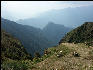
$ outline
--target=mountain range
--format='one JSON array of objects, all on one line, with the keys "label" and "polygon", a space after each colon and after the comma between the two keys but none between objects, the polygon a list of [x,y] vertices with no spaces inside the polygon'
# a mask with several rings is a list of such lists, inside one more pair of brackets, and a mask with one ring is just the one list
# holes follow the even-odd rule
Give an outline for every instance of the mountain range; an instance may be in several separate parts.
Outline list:
[{"label": "mountain range", "polygon": [[12,35],[20,40],[28,52],[32,54],[32,56],[33,56],[35,52],[40,52],[41,55],[42,53],[42,52],[45,48],[53,46],[51,44],[51,42],[50,42],[46,39],[42,33],[42,31],[40,29],[25,25],[18,24],[15,22],[5,19],[2,18],[1,21],[1,28]]},{"label": "mountain range", "polygon": [[[58,43],[61,37],[62,38],[66,33],[67,32],[72,29],[62,26],[63,25],[53,24],[49,23],[42,31],[40,28],[36,28],[32,26],[24,25],[19,24],[13,21],[12,21],[2,18],[1,21],[1,28],[12,35],[20,40],[28,52],[33,56],[34,56],[35,52],[39,52],[42,56],[44,49],[45,49],[53,46],[58,44]],[[51,36],[48,35],[49,33],[50,35]],[[57,35],[58,34],[60,35]]]},{"label": "mountain range", "polygon": [[85,22],[92,22],[93,18],[93,13],[92,15],[93,10],[93,6],[84,6],[82,7],[68,8],[57,10],[52,10],[41,14],[36,18],[21,19],[16,21],[17,23],[21,24],[28,25],[43,29],[48,23],[49,22],[51,21],[57,24],[61,24],[68,27],[72,27],[73,28],[74,27],[75,28],[81,25]]},{"label": "mountain range", "polygon": [[[69,28],[65,29],[63,25],[53,24],[55,23],[51,22],[44,28],[46,29],[40,30],[42,29],[35,28],[31,26],[23,25],[16,23],[16,22],[1,18],[1,23],[2,21],[1,26],[1,61],[2,61],[1,68],[7,70],[8,68],[8,70],[12,69],[17,70],[40,70],[47,69],[45,70],[57,69],[61,70],[64,69],[68,69],[72,70],[72,67],[74,70],[78,70],[86,69],[91,70],[92,68],[93,62],[92,64],[93,58],[93,22],[86,22],[82,25],[70,31]],[[59,45],[53,46],[52,45],[55,43],[52,41],[53,39],[54,38],[54,40],[58,40],[57,37],[58,36],[59,36],[62,35],[62,38],[60,38]],[[37,51],[41,53],[45,53],[40,57],[38,56],[39,54],[36,55],[37,57],[32,58],[34,52],[32,52],[34,49],[37,53]],[[61,34],[57,31],[62,31],[62,32],[62,33],[66,33],[65,34]],[[46,47],[41,45],[46,44],[48,46]],[[66,29],[68,33],[63,32],[64,30],[65,31]],[[36,45],[31,45],[29,44],[33,43]],[[37,48],[37,44],[40,44],[39,48],[38,46]],[[51,36],[50,39],[48,39],[48,36]],[[44,50],[44,52],[40,51],[37,50]],[[49,47],[50,44],[52,47]],[[87,61],[87,64],[84,63]],[[32,55],[32,56],[30,55],[31,53]],[[63,26],[63,30],[62,28]],[[52,37],[53,35],[54,37]],[[90,64],[90,68],[89,66]],[[58,34],[55,34],[56,33]],[[37,41],[39,42],[36,42]]]}]

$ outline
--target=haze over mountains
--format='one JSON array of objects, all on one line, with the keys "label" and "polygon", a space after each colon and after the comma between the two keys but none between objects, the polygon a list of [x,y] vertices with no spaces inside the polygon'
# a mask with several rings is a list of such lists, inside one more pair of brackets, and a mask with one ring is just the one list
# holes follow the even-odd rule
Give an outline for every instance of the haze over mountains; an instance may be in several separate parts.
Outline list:
[{"label": "haze over mountains", "polygon": [[[37,43],[39,44],[36,45],[35,43],[35,46],[36,47],[39,45],[40,47],[39,48],[42,47],[45,47],[42,50],[51,46],[57,45],[61,38],[68,32],[73,28],[77,27],[78,26],[79,26],[85,22],[89,22],[87,21],[91,22],[93,19],[93,13],[92,15],[93,10],[92,8],[93,6],[83,6],[83,7],[67,8],[60,10],[54,10],[50,11],[40,14],[41,15],[35,18],[24,19],[16,21],[17,24],[18,22],[18,25],[16,26],[17,25],[13,25],[14,27],[14,29],[18,29],[13,31],[16,31],[13,34],[17,35],[17,31],[18,33],[18,35],[20,30],[21,29],[20,26],[22,26],[22,33],[20,31],[20,35],[17,36],[19,37],[18,38],[24,42],[27,47],[30,45],[31,46],[32,45],[33,46],[34,44],[34,40],[36,44],[36,42],[40,41],[39,42],[41,43],[42,42],[43,45],[41,46],[41,44]],[[36,52],[36,49],[39,53],[41,50],[41,48],[39,51],[37,47],[37,49],[36,48],[32,48],[32,49],[35,49],[32,51],[30,51],[31,48],[31,47],[30,48],[30,49],[28,48],[29,51],[31,52]],[[8,30],[10,29],[9,33],[10,32],[13,32],[12,28],[10,27],[12,27],[10,24]],[[24,37],[23,38],[21,35],[23,33],[23,36],[25,35],[24,34],[25,34],[29,34]],[[54,24],[49,23],[49,22],[53,22]],[[27,33],[25,33],[24,29],[25,31],[26,29]],[[27,41],[24,39],[28,38]],[[30,44],[29,42],[33,42],[33,43]],[[19,27],[19,30],[18,28],[17,28],[16,27]],[[29,32],[33,31],[32,32],[32,33]],[[37,40],[38,38],[38,41],[35,41]],[[22,25],[20,25],[21,23]],[[7,29],[6,30],[7,32]],[[41,39],[43,40],[40,40]]]},{"label": "haze over mountains", "polygon": [[76,2],[70,1],[71,2],[63,1],[64,2],[58,1],[39,1],[41,2],[35,1],[31,1],[33,2],[27,1],[6,1],[4,2],[3,0],[1,7],[1,53],[1,70],[93,70],[93,1],[89,2],[87,1],[83,2],[83,1]]},{"label": "haze over mountains", "polygon": [[[43,51],[44,49],[52,46],[57,45],[61,38],[68,32],[74,28],[77,28],[75,27],[79,26],[85,22],[91,22],[93,19],[93,13],[92,15],[93,9],[93,5],[89,5],[91,6],[86,6],[74,7],[70,7],[62,9],[57,9],[59,10],[55,9],[53,11],[53,9],[43,13],[39,14],[39,16],[34,18],[23,19],[19,18],[22,20],[17,20],[16,22],[10,21],[12,19],[3,19],[2,17],[1,21],[3,24],[2,23],[2,28],[6,31],[10,33],[16,37],[20,40],[21,40],[22,43],[30,53]],[[13,16],[12,14],[9,16],[10,12],[9,14],[8,14],[4,14],[8,17],[15,19],[16,18],[11,17]],[[35,46],[34,47],[34,48],[31,47]],[[31,48],[32,50],[32,51],[30,50]],[[42,54],[41,52],[40,54]],[[50,23],[51,22],[53,23]],[[6,23],[8,24],[5,24]]]},{"label": "haze over mountains", "polygon": [[5,31],[9,33],[20,40],[29,53],[31,53],[33,56],[35,52],[39,52],[40,54],[44,53],[42,51],[46,48],[52,46],[51,43],[52,42],[50,42],[46,39],[42,33],[42,31],[41,30],[30,26],[18,24],[15,22],[5,19],[2,18],[1,21],[2,25],[1,23],[1,28],[5,30]]},{"label": "haze over mountains", "polygon": [[57,24],[61,24],[68,27],[74,27],[74,28],[78,26],[79,26],[85,22],[91,22],[93,19],[93,13],[92,15],[93,10],[93,6],[85,6],[81,7],[69,8],[67,8],[60,10],[54,10],[50,11],[40,14],[41,15],[36,18],[22,19],[15,22],[17,22],[24,25],[28,25],[40,28],[44,28],[48,23],[49,22],[51,21]]},{"label": "haze over mountains", "polygon": [[[83,70],[81,69],[86,69],[86,67],[84,67],[85,64],[89,70],[91,69],[93,62],[92,64],[93,58],[93,22],[87,22],[84,24],[76,28],[69,32],[62,38],[61,39],[60,44],[54,47],[46,49],[47,53],[43,53],[45,54],[41,57],[37,57],[39,56],[33,58],[33,60],[30,59],[32,59],[31,55],[28,54],[25,49],[26,47],[25,48],[21,45],[20,41],[13,37],[14,36],[17,37],[20,33],[20,31],[22,35],[20,36],[25,37],[27,37],[23,35],[27,35],[27,34],[23,33],[22,29],[26,32],[27,29],[26,28],[27,27],[28,29],[28,27],[23,25],[17,24],[18,23],[5,19],[2,18],[2,25],[1,27],[7,31],[11,30],[10,31],[9,34],[7,32],[3,31],[1,32],[2,34],[2,38],[1,43],[2,45],[1,50],[2,54],[1,52],[2,60],[2,67],[0,68],[7,70],[7,68],[13,68],[17,70],[20,69],[20,70],[24,69],[29,70],[27,69],[35,70],[39,70],[37,69],[41,70],[46,69],[46,70],[55,69],[70,69],[72,70],[73,65],[74,66],[74,70],[78,69]],[[50,25],[56,28],[56,27],[60,25],[57,24],[57,25],[52,22],[47,25],[47,26],[51,26]],[[76,57],[76,56],[72,54],[74,52],[79,52],[76,54],[80,54],[81,55]],[[33,38],[35,39],[32,34],[31,34],[31,38],[30,37],[29,35],[29,39]],[[18,25],[20,26],[17,29],[14,28]],[[30,26],[29,29],[34,28]],[[48,37],[50,35],[52,35],[48,33]],[[29,48],[31,52],[33,50]],[[49,27],[46,27],[46,31],[47,29]],[[34,34],[33,30],[32,32],[30,32]],[[34,43],[33,40],[32,39],[32,43]],[[58,53],[61,51],[62,51],[62,53]],[[87,60],[87,65],[85,63]],[[35,42],[36,45],[38,43],[36,42]],[[59,55],[60,55],[60,57],[56,56]],[[78,63],[80,64],[82,65],[78,65]],[[89,63],[90,64],[90,68],[89,65],[88,65]],[[13,31],[16,32],[12,33]],[[42,48],[44,47],[39,46]],[[25,30],[22,28],[25,28]],[[18,31],[14,31],[16,30],[17,30]],[[17,32],[17,35],[15,33],[16,33]],[[21,39],[23,38],[18,38]],[[28,37],[27,39],[29,40]],[[25,40],[27,41],[26,38]],[[29,46],[31,47],[30,44]],[[36,46],[35,48],[37,49]],[[39,47],[38,50],[40,49]],[[62,26],[61,24],[60,26]],[[12,31],[11,29],[12,27]],[[10,35],[14,35],[12,36]],[[46,42],[48,42],[47,40]],[[30,41],[29,43],[31,43]],[[82,59],[83,57],[83,61]],[[56,67],[55,65],[56,63]],[[70,63],[70,67],[69,65]],[[20,27],[20,30],[19,28]],[[35,28],[34,29],[35,31]],[[79,44],[76,44],[77,43]],[[69,62],[70,61],[72,62]]]},{"label": "haze over mountains", "polygon": [[[5,31],[9,33],[20,40],[29,53],[33,54],[31,55],[33,56],[35,52],[39,52],[42,56],[44,49],[45,49],[53,46],[58,44],[58,43],[61,37],[62,38],[69,30],[70,32],[71,28],[64,27],[63,25],[54,24],[53,22],[53,24],[49,23],[42,31],[41,29],[26,25],[22,25],[17,23],[16,22],[5,19],[2,18],[1,21],[1,28],[5,30]],[[50,35],[51,36],[48,35],[49,33]]]}]

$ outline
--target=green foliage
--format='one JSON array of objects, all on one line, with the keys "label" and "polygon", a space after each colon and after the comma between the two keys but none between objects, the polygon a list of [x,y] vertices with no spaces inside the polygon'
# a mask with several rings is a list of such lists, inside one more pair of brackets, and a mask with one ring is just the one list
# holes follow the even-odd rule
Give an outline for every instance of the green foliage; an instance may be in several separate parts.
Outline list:
[{"label": "green foliage", "polygon": [[82,43],[86,42],[87,44],[87,42],[91,44],[89,45],[92,45],[93,39],[93,22],[85,22],[85,24],[84,24],[79,27],[78,27],[70,32],[66,34],[66,36],[62,39],[61,39],[60,43],[64,42],[68,42],[73,43],[71,42],[77,43],[81,43],[82,41]]},{"label": "green foliage", "polygon": [[62,56],[64,56],[70,52],[73,50],[71,50],[67,47],[63,45],[60,45],[56,47],[48,48],[47,51],[50,52],[46,55],[43,55],[40,59],[39,57],[39,61],[42,61],[51,56],[53,55],[57,56],[55,55],[59,54],[60,51],[62,51]]},{"label": "green foliage", "polygon": [[61,50],[62,52],[62,56],[64,56],[68,54],[68,53],[72,51],[73,50],[71,50],[67,47],[64,45],[59,45],[57,51],[58,49],[57,55]]},{"label": "green foliage", "polygon": [[20,42],[20,41],[13,37],[9,34],[7,33],[3,30],[1,32],[1,60],[2,62],[7,58],[15,60],[19,60],[30,59],[32,58],[30,54],[28,54],[23,46]]},{"label": "green foliage", "polygon": [[42,30],[41,29],[26,25],[22,25],[17,23],[16,22],[5,19],[2,18],[1,21],[1,29],[3,29],[7,32],[11,34],[13,36],[19,39],[22,43],[25,48],[26,48],[27,52],[29,52],[32,56],[33,57],[35,52],[37,51],[41,53],[39,54],[42,54],[44,49],[52,46],[52,44],[43,34]]},{"label": "green foliage", "polygon": [[27,70],[29,68],[27,63],[20,61],[4,61],[2,65],[1,63],[1,69],[4,70]]},{"label": "green foliage", "polygon": [[41,58],[33,58],[33,63],[35,64],[42,61],[44,60]]}]

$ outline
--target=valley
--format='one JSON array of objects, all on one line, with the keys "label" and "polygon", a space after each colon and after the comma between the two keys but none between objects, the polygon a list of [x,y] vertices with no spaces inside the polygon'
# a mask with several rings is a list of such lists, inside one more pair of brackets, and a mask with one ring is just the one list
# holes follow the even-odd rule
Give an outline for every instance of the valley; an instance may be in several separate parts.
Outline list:
[{"label": "valley", "polygon": [[[10,36],[9,36],[2,31],[2,49],[2,69],[8,70],[6,69],[12,69],[12,65],[14,68],[14,70],[19,69],[19,70],[23,69],[28,70],[83,70],[92,70],[93,68],[93,42],[92,44],[93,38],[93,23],[91,22],[85,22],[84,24],[70,31],[64,36],[60,39],[59,43],[54,46],[49,47],[48,44],[46,45],[43,43],[46,47],[42,46],[41,47],[36,47],[35,50],[39,50],[43,49],[42,55],[39,54],[39,52],[36,52],[34,56],[30,54],[33,54],[33,52],[29,53],[26,46],[22,47],[26,50],[23,51],[19,49],[19,50],[16,48],[20,46],[12,43],[13,42],[10,42],[14,40],[10,38],[9,46],[7,46],[8,42],[7,41]],[[18,38],[21,42],[23,38],[23,41],[22,43],[26,43],[26,38],[29,36],[29,41],[31,38],[32,42],[34,41],[34,37],[37,39],[42,41],[43,42],[44,42],[43,38],[40,34],[41,37],[39,38],[34,36],[34,33],[35,32],[28,30],[31,29],[36,29],[28,26],[24,27],[23,25],[18,24],[15,22],[9,20],[3,19],[2,22],[2,29],[4,29],[8,32],[13,36]],[[30,38],[30,36],[27,34],[26,35],[23,31],[24,31],[28,33],[31,32],[33,37]],[[50,38],[51,42],[48,42],[51,44],[53,39],[54,41],[56,39],[54,36],[54,39]],[[20,27],[17,29],[13,27],[17,26]],[[55,24],[53,23],[50,24],[53,26],[55,26]],[[51,35],[51,31],[45,35],[50,34]],[[16,53],[12,53],[13,51],[14,49]],[[6,49],[6,47],[11,47],[11,49],[9,48]],[[24,55],[24,58],[19,56],[21,56]],[[28,48],[34,48],[32,46]],[[13,30],[11,29],[12,27],[14,28]],[[23,32],[23,37],[21,35]],[[29,51],[31,51],[33,50],[29,49]],[[21,66],[23,68],[20,68],[20,64]],[[20,29],[21,26],[23,28],[21,29]],[[61,30],[60,28],[57,30]],[[16,31],[19,29],[20,31]],[[37,32],[39,35],[38,31],[37,29]],[[17,32],[17,36],[15,33]],[[49,40],[47,37],[45,38]],[[46,40],[45,44],[47,42]],[[34,42],[35,44],[37,43],[35,42]],[[13,25],[11,24],[14,23]],[[25,28],[25,30],[23,29]],[[51,29],[49,30],[53,30]],[[36,36],[38,36],[37,34]],[[42,43],[40,44],[42,45]],[[4,48],[5,46],[5,50]],[[15,50],[14,48],[15,46]],[[11,57],[10,55],[11,53]],[[52,37],[53,35],[51,36]],[[28,43],[29,45],[29,42]],[[42,49],[39,49],[40,48]]]},{"label": "valley", "polygon": [[[44,49],[46,49],[53,46],[57,45],[60,40],[60,38],[62,38],[66,33],[72,29],[73,28],[69,28],[62,25],[55,24],[53,23],[54,24],[49,23],[45,28],[41,30],[40,28],[36,28],[32,26],[25,25],[19,24],[13,21],[11,21],[7,19],[2,18],[1,21],[1,29],[2,29],[9,33],[20,40],[21,41],[23,45],[26,49],[28,52],[29,53],[34,57],[34,55],[37,51],[40,55],[43,55]],[[50,35],[51,36],[48,35],[49,33]]]}]

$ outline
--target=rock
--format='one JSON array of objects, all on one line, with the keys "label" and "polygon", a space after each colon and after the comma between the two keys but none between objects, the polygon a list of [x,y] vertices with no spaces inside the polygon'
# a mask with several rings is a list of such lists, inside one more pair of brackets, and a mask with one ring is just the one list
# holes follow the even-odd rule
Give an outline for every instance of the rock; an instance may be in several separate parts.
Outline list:
[{"label": "rock", "polygon": [[62,51],[59,52],[62,53]]},{"label": "rock", "polygon": [[74,57],[80,57],[80,54],[74,51],[73,53]]},{"label": "rock", "polygon": [[50,51],[46,50],[44,51],[44,55],[47,55],[51,53]]},{"label": "rock", "polygon": [[57,55],[58,58],[62,56],[63,56],[62,51],[60,51]]}]

